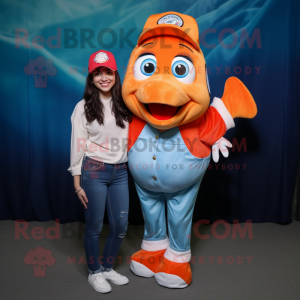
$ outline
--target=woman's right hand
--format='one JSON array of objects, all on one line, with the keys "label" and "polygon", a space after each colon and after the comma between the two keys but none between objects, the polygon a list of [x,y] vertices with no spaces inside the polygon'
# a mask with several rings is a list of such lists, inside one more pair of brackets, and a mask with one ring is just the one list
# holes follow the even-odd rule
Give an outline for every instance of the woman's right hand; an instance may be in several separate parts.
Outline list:
[{"label": "woman's right hand", "polygon": [[87,198],[84,190],[82,189],[77,193],[78,197],[84,206],[86,210],[87,208],[86,202],[87,203],[88,203],[88,199]]}]

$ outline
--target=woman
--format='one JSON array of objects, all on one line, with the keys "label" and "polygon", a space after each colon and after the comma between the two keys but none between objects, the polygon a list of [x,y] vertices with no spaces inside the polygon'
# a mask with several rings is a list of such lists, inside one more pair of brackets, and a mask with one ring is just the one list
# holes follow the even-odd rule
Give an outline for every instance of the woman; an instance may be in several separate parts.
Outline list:
[{"label": "woman", "polygon": [[[117,273],[112,268],[123,239],[127,230],[129,201],[127,163],[127,149],[128,127],[131,120],[131,114],[123,101],[121,94],[121,83],[114,56],[108,51],[101,50],[92,54],[89,60],[88,73],[83,99],[76,106],[71,117],[72,126],[71,149],[71,165],[68,170],[73,175],[75,191],[85,208],[85,219],[86,223],[84,235],[84,245],[89,273],[88,280],[95,290],[102,293],[111,292],[111,287],[107,280],[120,286],[129,282],[128,278]],[[99,239],[103,224],[105,208],[108,214],[110,232],[105,244],[103,256],[99,256]]]}]

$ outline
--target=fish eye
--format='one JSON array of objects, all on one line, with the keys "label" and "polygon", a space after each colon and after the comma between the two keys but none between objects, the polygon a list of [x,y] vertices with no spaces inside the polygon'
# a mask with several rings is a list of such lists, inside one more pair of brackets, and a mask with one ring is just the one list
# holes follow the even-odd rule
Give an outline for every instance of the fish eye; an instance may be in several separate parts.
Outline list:
[{"label": "fish eye", "polygon": [[134,65],[134,75],[135,79],[140,80],[146,79],[155,73],[157,65],[157,62],[155,56],[152,54],[150,54],[146,53],[148,54],[143,54],[140,56],[139,56]]},{"label": "fish eye", "polygon": [[142,73],[147,76],[150,76],[155,72],[156,68],[156,62],[152,59],[148,59],[150,58],[146,59],[142,62],[141,67],[141,69],[140,67]]},{"label": "fish eye", "polygon": [[182,56],[176,56],[173,60],[171,66],[172,73],[176,78],[178,80],[184,83],[188,84],[193,82],[196,74],[194,65],[191,61]]},{"label": "fish eye", "polygon": [[189,67],[187,63],[181,60],[179,60],[172,64],[172,72],[175,77],[182,78],[187,76],[189,72]]}]

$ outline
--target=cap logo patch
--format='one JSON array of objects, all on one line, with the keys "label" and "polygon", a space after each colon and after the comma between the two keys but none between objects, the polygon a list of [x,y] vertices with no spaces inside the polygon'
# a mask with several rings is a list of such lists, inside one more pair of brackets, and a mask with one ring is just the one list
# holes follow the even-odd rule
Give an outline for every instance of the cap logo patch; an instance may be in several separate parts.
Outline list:
[{"label": "cap logo patch", "polygon": [[173,14],[169,14],[162,17],[158,20],[157,24],[169,24],[176,25],[180,27],[183,25],[183,21],[182,18],[177,15]]},{"label": "cap logo patch", "polygon": [[102,52],[98,52],[100,53],[97,53],[94,59],[95,62],[98,63],[104,63],[108,61],[109,59],[106,53]]}]

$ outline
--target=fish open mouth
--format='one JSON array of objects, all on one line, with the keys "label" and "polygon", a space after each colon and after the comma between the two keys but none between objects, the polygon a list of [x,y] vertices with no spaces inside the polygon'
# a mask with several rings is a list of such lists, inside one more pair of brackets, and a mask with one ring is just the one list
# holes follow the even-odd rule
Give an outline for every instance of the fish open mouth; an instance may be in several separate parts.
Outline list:
[{"label": "fish open mouth", "polygon": [[179,111],[182,106],[176,107],[165,104],[155,103],[151,103],[147,104],[144,104],[149,113],[155,118],[159,120],[167,120],[171,118]]}]

